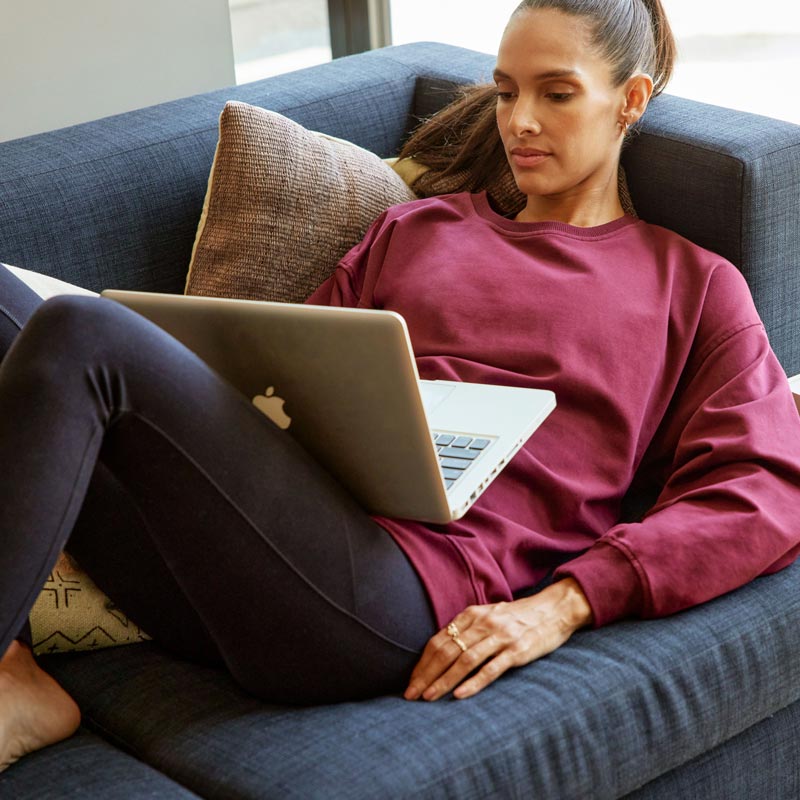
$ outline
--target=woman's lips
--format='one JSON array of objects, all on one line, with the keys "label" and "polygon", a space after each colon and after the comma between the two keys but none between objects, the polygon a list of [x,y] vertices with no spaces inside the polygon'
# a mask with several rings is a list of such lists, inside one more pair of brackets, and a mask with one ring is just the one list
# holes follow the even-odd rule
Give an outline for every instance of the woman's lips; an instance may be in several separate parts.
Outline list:
[{"label": "woman's lips", "polygon": [[511,158],[514,165],[521,167],[534,167],[540,164],[547,159],[550,155],[549,153],[529,148],[513,148],[511,151]]}]

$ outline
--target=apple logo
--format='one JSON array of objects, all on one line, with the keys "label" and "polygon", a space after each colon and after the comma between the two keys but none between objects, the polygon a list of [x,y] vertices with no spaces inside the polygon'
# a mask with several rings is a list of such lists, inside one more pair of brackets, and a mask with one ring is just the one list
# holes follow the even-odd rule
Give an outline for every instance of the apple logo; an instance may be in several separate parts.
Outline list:
[{"label": "apple logo", "polygon": [[264,395],[257,395],[252,398],[252,403],[273,422],[280,428],[284,430],[290,426],[291,422],[291,418],[283,411],[284,401],[281,397],[274,395],[274,386],[269,386]]}]

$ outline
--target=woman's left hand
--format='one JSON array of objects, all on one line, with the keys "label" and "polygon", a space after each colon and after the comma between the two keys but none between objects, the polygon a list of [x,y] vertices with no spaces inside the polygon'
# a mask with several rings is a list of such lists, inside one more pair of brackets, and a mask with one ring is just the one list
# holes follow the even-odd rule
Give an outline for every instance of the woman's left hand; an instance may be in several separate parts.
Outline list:
[{"label": "woman's left hand", "polygon": [[[591,622],[592,614],[589,604],[578,583],[571,577],[552,584],[533,596],[509,602],[470,607],[455,617],[450,627],[456,636],[443,629],[431,638],[413,672],[404,697],[410,699],[436,700],[453,689],[455,698],[462,699],[476,694],[511,668],[521,666],[552,652],[568,640],[572,633]],[[464,681],[479,667],[479,671]]]}]

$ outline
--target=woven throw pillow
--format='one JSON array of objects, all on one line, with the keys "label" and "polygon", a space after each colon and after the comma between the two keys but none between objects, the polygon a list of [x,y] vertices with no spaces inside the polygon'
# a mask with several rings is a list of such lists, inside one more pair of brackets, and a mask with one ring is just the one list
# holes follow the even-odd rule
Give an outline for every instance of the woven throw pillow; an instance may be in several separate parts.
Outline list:
[{"label": "woven throw pillow", "polygon": [[150,638],[118,608],[66,554],[62,554],[44,586],[31,611],[30,618],[34,653],[47,654],[83,650],[92,650],[106,647],[136,643]]},{"label": "woven throw pillow", "polygon": [[342,140],[311,132],[280,114],[239,102],[228,102],[221,115],[219,138],[185,289],[186,294],[295,302],[304,301],[333,271],[340,258],[363,237],[370,223],[389,206],[415,199],[415,195],[396,172],[373,153]]}]

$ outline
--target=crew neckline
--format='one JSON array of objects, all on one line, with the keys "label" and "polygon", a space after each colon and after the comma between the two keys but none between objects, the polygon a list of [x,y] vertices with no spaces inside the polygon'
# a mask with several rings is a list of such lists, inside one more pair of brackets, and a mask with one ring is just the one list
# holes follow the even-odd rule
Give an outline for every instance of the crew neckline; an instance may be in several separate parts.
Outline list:
[{"label": "crew neckline", "polygon": [[554,232],[565,233],[577,238],[594,239],[612,234],[637,222],[637,218],[627,214],[621,217],[598,226],[586,227],[577,226],[557,221],[548,221],[534,222],[513,220],[503,216],[494,210],[491,206],[486,191],[470,195],[475,210],[478,215],[495,226],[507,231],[520,234]]}]

